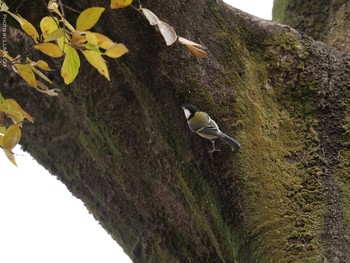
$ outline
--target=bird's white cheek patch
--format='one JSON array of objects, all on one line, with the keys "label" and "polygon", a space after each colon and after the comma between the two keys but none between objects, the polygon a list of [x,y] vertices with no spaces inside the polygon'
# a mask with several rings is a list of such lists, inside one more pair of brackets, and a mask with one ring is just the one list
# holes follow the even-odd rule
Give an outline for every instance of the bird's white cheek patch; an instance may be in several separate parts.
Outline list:
[{"label": "bird's white cheek patch", "polygon": [[188,109],[184,109],[184,113],[186,117],[187,120],[189,118],[191,114],[189,110]]}]

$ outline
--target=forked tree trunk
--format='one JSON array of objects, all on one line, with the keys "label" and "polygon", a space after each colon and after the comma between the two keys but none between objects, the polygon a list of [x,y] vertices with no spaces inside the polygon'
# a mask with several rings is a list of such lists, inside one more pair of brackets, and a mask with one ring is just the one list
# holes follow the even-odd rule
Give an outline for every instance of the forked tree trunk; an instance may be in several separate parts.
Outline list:
[{"label": "forked tree trunk", "polygon": [[[12,73],[1,71],[3,96],[16,98],[36,119],[36,124],[24,126],[23,147],[64,183],[74,195],[83,200],[89,210],[135,262],[350,262],[349,228],[350,212],[349,166],[350,124],[348,96],[349,76],[348,57],[345,53],[329,45],[315,41],[290,27],[252,17],[226,5],[220,1],[208,0],[145,1],[141,3],[174,27],[179,35],[200,43],[207,47],[208,58],[197,60],[180,43],[167,47],[156,28],[150,26],[143,16],[131,8],[116,11],[108,9],[95,29],[128,46],[130,53],[116,61],[108,60],[111,78],[109,83],[84,61],[78,80],[66,88],[54,74],[55,81],[61,86],[62,94],[57,98],[48,98],[28,88]],[[212,157],[208,153],[210,142],[195,136],[188,128],[180,106],[185,103],[192,103],[210,114],[224,132],[238,139],[242,146],[238,154],[233,154],[225,143],[218,142],[221,152],[215,152]],[[32,21],[39,21],[45,10],[38,1],[24,1],[17,11]],[[62,1],[78,10],[93,6],[108,6],[107,1]],[[75,14],[66,9],[66,16],[74,20]],[[9,5],[14,9],[20,1],[12,1]],[[295,4],[303,1],[289,1]]]}]

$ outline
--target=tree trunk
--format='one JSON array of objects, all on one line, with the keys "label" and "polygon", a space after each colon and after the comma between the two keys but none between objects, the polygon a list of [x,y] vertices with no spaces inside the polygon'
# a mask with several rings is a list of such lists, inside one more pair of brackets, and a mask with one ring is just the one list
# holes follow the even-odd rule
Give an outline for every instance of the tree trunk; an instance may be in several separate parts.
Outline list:
[{"label": "tree trunk", "polygon": [[[287,26],[258,19],[228,6],[222,2],[209,0],[185,1],[145,0],[142,5],[173,26],[179,35],[200,43],[207,47],[208,58],[197,60],[180,43],[167,47],[159,33],[135,9],[107,10],[95,30],[126,44],[131,52],[118,60],[108,60],[111,78],[109,83],[85,62],[75,83],[66,87],[53,75],[63,93],[57,98],[48,98],[30,89],[12,73],[1,71],[2,79],[6,79],[4,96],[15,98],[36,118],[36,124],[24,124],[23,147],[65,184],[74,195],[83,200],[89,210],[135,262],[350,262],[349,226],[350,220],[349,158],[350,132],[350,121],[348,97],[349,75],[348,58],[344,51],[314,40]],[[224,132],[238,139],[243,147],[234,155],[225,143],[217,142],[222,152],[208,153],[211,143],[193,134],[188,128],[180,106],[185,103],[191,103],[210,114]],[[80,1],[64,1],[69,6],[82,10],[90,6],[107,6],[106,1]],[[21,15],[31,14],[31,21],[39,21],[33,4],[24,2],[18,11]],[[66,9],[66,16],[74,20],[77,15]],[[15,9],[16,1],[10,4]]]}]

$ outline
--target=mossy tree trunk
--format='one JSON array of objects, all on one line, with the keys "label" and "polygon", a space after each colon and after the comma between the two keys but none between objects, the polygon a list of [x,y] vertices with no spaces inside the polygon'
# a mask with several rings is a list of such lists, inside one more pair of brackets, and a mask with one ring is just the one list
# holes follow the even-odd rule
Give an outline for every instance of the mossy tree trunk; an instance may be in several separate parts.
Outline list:
[{"label": "mossy tree trunk", "polygon": [[[350,218],[350,190],[349,135],[350,123],[348,94],[349,78],[348,58],[345,52],[323,43],[317,42],[289,27],[255,18],[229,7],[220,1],[209,0],[185,1],[146,1],[141,4],[157,14],[159,18],[173,25],[179,35],[201,43],[207,47],[208,58],[197,60],[180,45],[166,47],[160,35],[141,15],[131,8],[115,11],[107,10],[96,28],[112,38],[127,45],[131,53],[120,59],[108,62],[111,78],[109,83],[85,62],[74,85],[64,87],[56,74],[52,76],[62,88],[62,94],[57,98],[48,98],[28,88],[12,73],[1,71],[2,79],[7,79],[1,90],[6,97],[16,98],[36,119],[35,125],[24,125],[23,147],[63,182],[75,196],[83,200],[87,207],[135,262],[350,262],[350,247],[348,238]],[[238,154],[233,154],[225,143],[218,143],[222,151],[214,153],[212,157],[207,152],[211,144],[190,132],[181,109],[183,103],[191,103],[208,112],[218,123],[222,130],[240,141],[243,146]],[[30,16],[31,21],[39,21],[43,13],[39,1],[22,2],[18,10],[20,14]],[[64,1],[67,5],[79,10],[92,6],[107,6],[106,1]],[[66,9],[67,16],[74,19],[75,14]],[[18,1],[12,1],[9,5],[15,9]]]}]

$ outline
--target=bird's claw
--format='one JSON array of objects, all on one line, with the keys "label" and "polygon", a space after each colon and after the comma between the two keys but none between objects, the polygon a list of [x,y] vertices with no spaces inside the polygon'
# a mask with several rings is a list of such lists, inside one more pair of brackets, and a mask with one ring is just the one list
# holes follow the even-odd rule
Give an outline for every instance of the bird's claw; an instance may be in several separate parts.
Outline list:
[{"label": "bird's claw", "polygon": [[208,152],[211,156],[214,152],[218,151],[222,151],[219,149],[214,148],[214,149],[208,151]]}]

